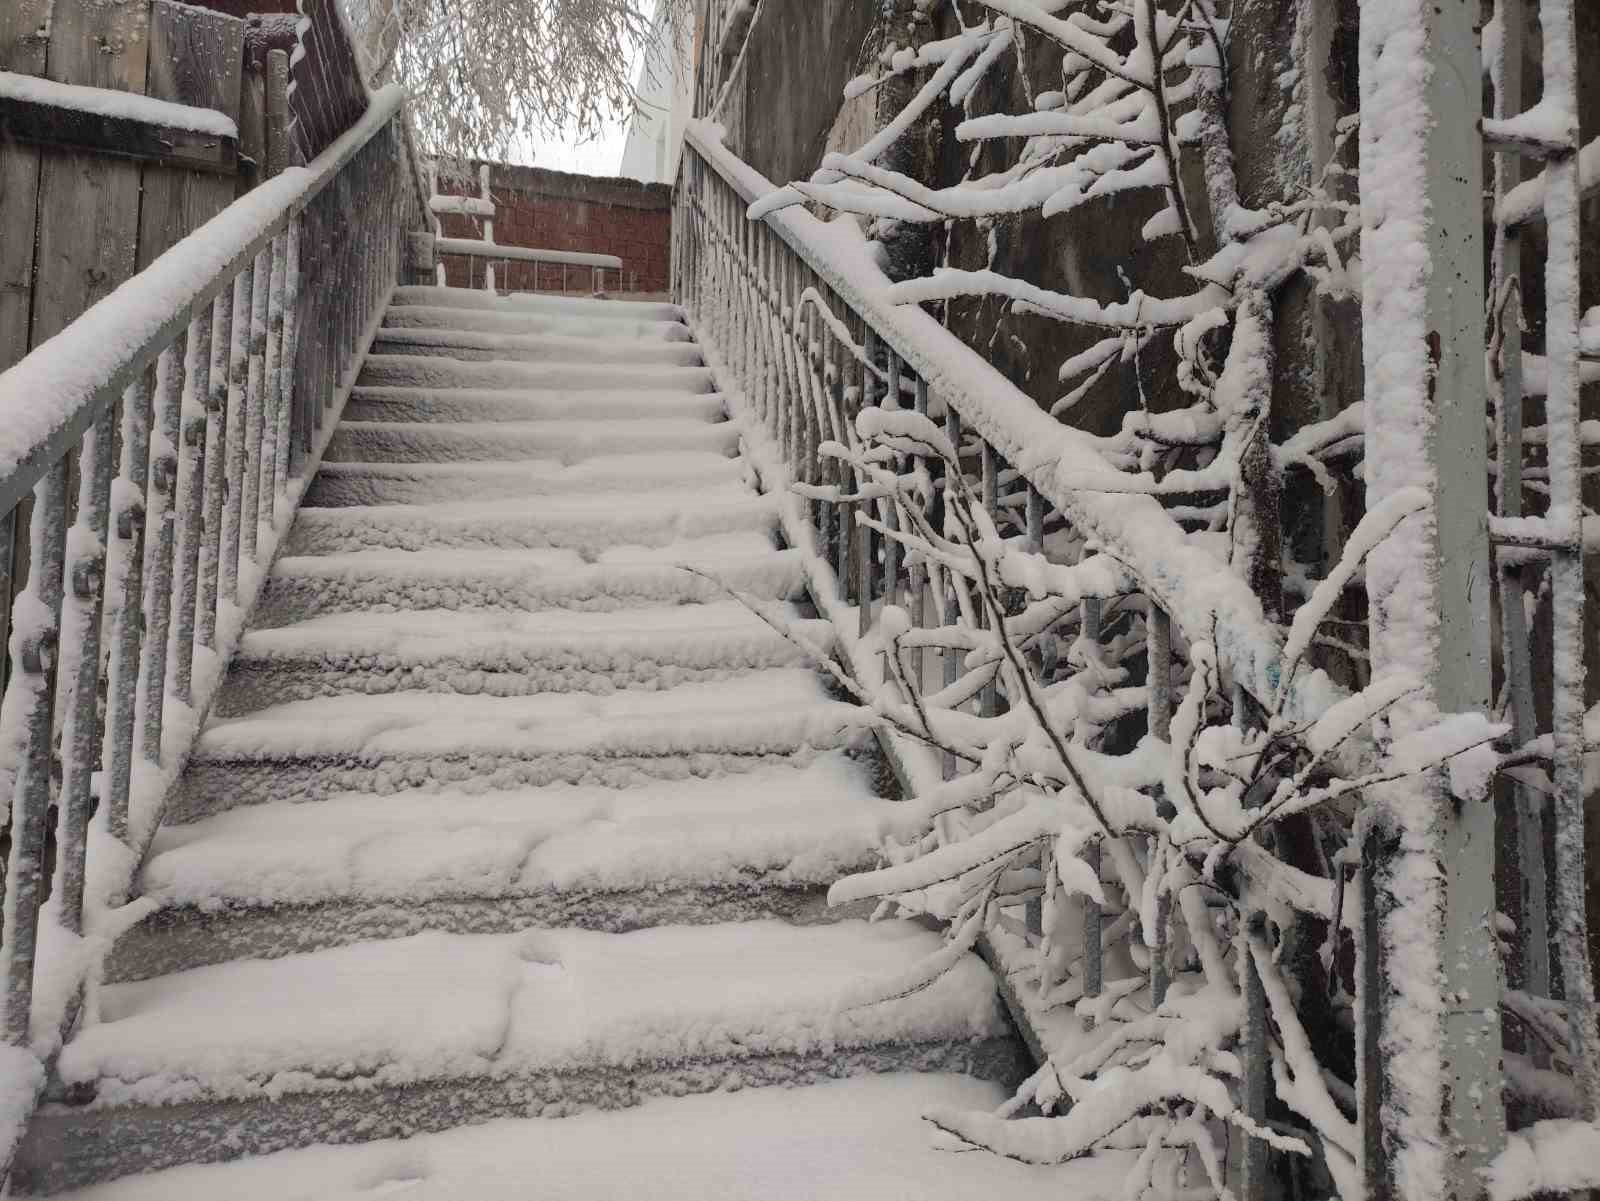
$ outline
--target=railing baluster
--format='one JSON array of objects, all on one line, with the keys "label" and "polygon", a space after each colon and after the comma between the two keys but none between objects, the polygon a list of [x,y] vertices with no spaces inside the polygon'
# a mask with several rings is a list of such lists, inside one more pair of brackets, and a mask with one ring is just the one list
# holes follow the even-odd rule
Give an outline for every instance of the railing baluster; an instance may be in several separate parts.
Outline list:
[{"label": "railing baluster", "polygon": [[122,458],[115,498],[115,536],[110,549],[108,580],[114,588],[119,580],[123,586],[112,623],[113,642],[107,681],[107,719],[103,759],[108,766],[108,827],[113,836],[124,841],[128,838],[131,775],[137,719],[136,697],[144,627],[143,608],[143,565],[147,516],[146,496],[150,443],[150,421],[153,396],[151,373],[147,371],[125,391],[122,403]]},{"label": "railing baluster", "polygon": [[[954,533],[951,499],[959,486],[962,422],[953,406],[946,404],[944,416],[944,430],[955,457],[955,463],[943,465],[942,474],[944,485],[944,531],[947,537]],[[957,591],[959,585],[952,571],[945,570],[943,574],[945,595],[941,615],[941,625],[959,625],[960,615]],[[960,673],[961,652],[952,648],[945,648],[940,651],[943,667],[943,684],[947,688],[955,683]],[[943,753],[942,774],[946,780],[954,778],[957,772],[957,763],[954,753],[947,751]]]},{"label": "railing baluster", "polygon": [[[1100,995],[1103,987],[1102,906],[1093,898],[1085,895],[1082,900],[1083,932],[1083,996],[1092,998]],[[1081,637],[1086,644],[1096,641],[1100,636],[1102,605],[1100,598],[1092,597],[1083,600],[1080,606]],[[1102,847],[1098,841],[1086,847],[1082,857],[1098,879],[1102,865]]]},{"label": "railing baluster", "polygon": [[174,577],[172,643],[174,694],[185,705],[192,703],[192,668],[198,588],[199,560],[204,504],[207,403],[210,393],[210,370],[213,359],[213,305],[204,305],[192,324],[186,354],[185,377],[180,406],[181,443],[175,502],[182,505]]},{"label": "railing baluster", "polygon": [[68,459],[58,460],[35,487],[30,529],[29,582],[18,604],[20,629],[12,635],[19,648],[6,698],[24,706],[26,735],[23,755],[12,791],[11,838],[0,939],[6,965],[5,1038],[11,1045],[26,1045],[29,1039],[39,912],[43,899],[47,812],[51,801],[52,673],[59,646],[66,536]]},{"label": "railing baluster", "polygon": [[262,450],[266,399],[266,361],[269,297],[271,288],[272,254],[270,249],[264,249],[256,256],[251,285],[251,304],[249,322],[249,350],[243,442],[245,461],[241,492],[240,539],[239,546],[241,575],[246,561],[254,562],[261,511]]},{"label": "railing baluster", "polygon": [[[985,510],[998,527],[998,498],[997,494],[998,460],[996,453],[986,438],[980,441],[981,498]],[[979,697],[979,712],[981,716],[991,717],[996,715],[998,707],[998,674],[982,687]],[[980,626],[986,627],[990,626],[990,619],[985,609],[979,608],[978,613]]]},{"label": "railing baluster", "polygon": [[175,547],[175,509],[181,412],[185,384],[188,347],[198,334],[192,322],[189,330],[162,353],[157,363],[154,418],[147,493],[146,584],[145,594],[146,636],[142,650],[141,676],[140,751],[150,763],[160,763],[173,591],[173,563]]},{"label": "railing baluster", "polygon": [[238,603],[238,582],[245,527],[244,488],[247,459],[246,452],[250,357],[251,317],[255,267],[253,263],[244,267],[233,283],[228,395],[225,418],[226,490],[222,535],[218,605]]},{"label": "railing baluster", "polygon": [[[858,633],[864,637],[871,627],[873,615],[874,573],[878,535],[866,521],[874,516],[877,505],[864,498],[857,507],[859,518],[855,533],[857,538],[855,565],[856,590],[859,609]],[[862,341],[863,358],[860,367],[859,412],[876,403],[876,379],[873,368],[877,344],[876,333],[865,325]],[[865,494],[868,488],[869,477],[864,471],[859,473],[856,485],[858,492]]]},{"label": "railing baluster", "polygon": [[267,302],[267,327],[263,360],[261,449],[260,453],[259,520],[270,528],[276,525],[278,445],[284,399],[282,365],[287,238],[280,235],[272,240],[270,252],[271,261]]},{"label": "railing baluster", "polygon": [[[900,542],[895,537],[884,537],[883,542],[883,604],[896,605],[900,600],[902,551]],[[887,347],[887,389],[883,403],[884,407],[897,410],[901,408],[901,362],[899,354],[891,347]],[[892,532],[898,531],[897,509],[892,498],[879,506],[886,528]],[[905,466],[897,456],[893,469],[899,473]]]},{"label": "railing baluster", "polygon": [[216,620],[221,567],[222,528],[224,499],[228,487],[226,472],[227,405],[229,392],[229,356],[232,343],[232,288],[224,288],[213,301],[211,354],[206,401],[204,511],[198,568],[198,587],[196,605],[196,639],[201,647],[216,649]]},{"label": "railing baluster", "polygon": [[93,775],[99,760],[102,734],[98,691],[103,607],[107,581],[106,551],[115,445],[115,407],[104,408],[81,446],[78,516],[68,542],[70,591],[63,599],[63,645],[71,672],[64,665],[57,684],[64,687],[63,768],[57,839],[57,883],[62,927],[73,933],[82,933],[87,833],[91,807]]}]

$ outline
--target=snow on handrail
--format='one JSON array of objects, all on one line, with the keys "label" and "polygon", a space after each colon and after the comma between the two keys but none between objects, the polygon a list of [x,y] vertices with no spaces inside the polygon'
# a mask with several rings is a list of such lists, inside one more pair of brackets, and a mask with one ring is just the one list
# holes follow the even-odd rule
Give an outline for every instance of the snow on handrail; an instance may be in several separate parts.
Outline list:
[{"label": "snow on handrail", "polygon": [[[1190,641],[1213,641],[1226,674],[1266,708],[1275,704],[1282,674],[1283,639],[1246,582],[1206,550],[1192,543],[1156,499],[1142,495],[1091,490],[1083,482],[1115,478],[1119,473],[1080,432],[1060,423],[922,308],[888,299],[889,281],[876,266],[854,221],[824,222],[798,206],[766,214],[762,219],[836,291],[959,417],[1067,517],[1103,553],[1124,563],[1148,594],[1169,613]],[[687,143],[749,204],[775,190],[775,185],[724,147],[720,126],[701,120],[688,123]],[[1312,720],[1347,694],[1324,671],[1303,669],[1293,675],[1281,711],[1292,722]]]},{"label": "snow on handrail", "polygon": [[396,84],[375,92],[365,115],[306,168],[290,168],[245,195],[174,246],[0,376],[0,513],[8,512],[86,432],[93,423],[186,327],[195,312],[212,301],[337,175],[342,168],[401,110],[406,93]]}]

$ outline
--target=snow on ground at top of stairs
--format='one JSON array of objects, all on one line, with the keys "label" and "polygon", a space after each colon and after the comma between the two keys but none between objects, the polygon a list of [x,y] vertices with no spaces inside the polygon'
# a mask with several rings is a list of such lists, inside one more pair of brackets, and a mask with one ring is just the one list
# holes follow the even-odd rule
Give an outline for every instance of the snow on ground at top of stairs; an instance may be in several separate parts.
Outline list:
[{"label": "snow on ground at top of stairs", "polygon": [[802,765],[774,764],[740,775],[643,784],[630,790],[567,784],[479,793],[448,790],[342,794],[313,805],[280,801],[245,807],[159,831],[142,875],[143,894],[162,905],[306,905],[351,898],[369,900],[500,897],[549,891],[654,889],[748,884],[751,873],[776,874],[775,883],[824,885],[864,864],[892,831],[904,807],[877,798],[867,769],[835,750]]},{"label": "snow on ground at top of stairs", "polygon": [[689,683],[662,692],[619,691],[611,694],[565,693],[510,697],[454,695],[446,702],[428,692],[402,692],[376,696],[345,695],[290,702],[209,724],[197,742],[197,754],[205,758],[272,759],[362,755],[423,756],[489,754],[664,755],[837,745],[842,734],[867,719],[859,706],[828,700],[814,671],[801,668],[774,668],[731,679]]},{"label": "snow on ground at top of stairs", "polygon": [[395,289],[391,299],[391,306],[451,307],[464,309],[536,314],[602,321],[682,321],[684,314],[678,305],[667,303],[521,293],[501,296],[474,289],[422,286],[403,286]]},{"label": "snow on ground at top of stairs", "polygon": [[497,1201],[743,1201],[1036,1201],[1049,1197],[1092,1199],[1118,1197],[1136,1152],[1110,1152],[1062,1166],[1034,1166],[984,1154],[960,1153],[920,1118],[929,1109],[990,1110],[1006,1100],[1001,1086],[959,1075],[898,1073],[830,1081],[799,1088],[774,1087],[649,1100],[633,1110],[583,1113],[559,1119],[503,1120],[441,1133],[348,1146],[323,1146],[139,1176],[59,1196],[59,1201],[173,1201],[177,1198],[213,1198],[242,1201]]},{"label": "snow on ground at top of stairs", "polygon": [[677,320],[635,319],[631,317],[598,320],[592,315],[563,315],[514,310],[470,309],[449,306],[397,305],[386,311],[383,329],[440,329],[525,334],[549,334],[594,338],[626,338],[675,342],[691,340],[691,335],[686,325]]},{"label": "snow on ground at top of stairs", "polygon": [[267,960],[246,960],[101,988],[99,1023],[83,1030],[63,1051],[58,1069],[64,1082],[98,1081],[97,1104],[160,1103],[203,1097],[267,1098],[283,1092],[541,1072],[561,1073],[893,1045],[1003,1037],[1007,1030],[991,975],[976,957],[967,957],[927,988],[892,1001],[841,1008],[838,1001],[869,981],[891,981],[940,949],[943,936],[909,922],[844,922],[813,927],[763,921],[702,926],[668,926],[615,935],[560,928],[509,935],[449,935],[436,932]]},{"label": "snow on ground at top of stairs", "polygon": [[373,351],[380,354],[434,355],[447,358],[500,359],[520,361],[585,362],[601,356],[606,362],[666,364],[698,367],[703,361],[699,347],[693,342],[656,339],[578,337],[565,334],[517,334],[501,332],[442,329],[402,329],[383,327],[376,334]]}]

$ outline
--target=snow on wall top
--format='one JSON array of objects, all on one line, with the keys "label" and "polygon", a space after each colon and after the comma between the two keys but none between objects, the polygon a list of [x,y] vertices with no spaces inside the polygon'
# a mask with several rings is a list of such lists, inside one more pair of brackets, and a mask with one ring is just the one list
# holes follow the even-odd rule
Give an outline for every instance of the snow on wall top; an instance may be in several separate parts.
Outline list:
[{"label": "snow on wall top", "polygon": [[0,99],[37,104],[94,115],[131,120],[220,137],[238,138],[236,122],[220,111],[161,100],[135,93],[62,83],[0,70]]}]

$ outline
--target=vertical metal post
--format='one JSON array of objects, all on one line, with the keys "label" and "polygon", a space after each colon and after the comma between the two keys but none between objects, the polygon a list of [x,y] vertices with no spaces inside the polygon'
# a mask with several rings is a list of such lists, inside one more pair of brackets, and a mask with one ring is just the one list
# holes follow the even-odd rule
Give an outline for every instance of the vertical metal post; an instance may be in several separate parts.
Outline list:
[{"label": "vertical metal post", "polygon": [[[1025,509],[1025,550],[1031,554],[1042,554],[1043,546],[1044,503],[1042,495],[1030,481],[1027,485]],[[1043,907],[1042,898],[1029,901],[1025,909],[1025,926],[1029,933],[1042,938],[1043,932]],[[1039,866],[1046,890],[1050,890],[1051,856],[1050,846],[1046,844],[1040,851]],[[1055,982],[1041,977],[1041,994]]]},{"label": "vertical metal post", "polygon": [[198,569],[198,587],[196,605],[196,636],[199,646],[215,649],[216,611],[220,573],[221,530],[224,496],[227,489],[226,468],[226,420],[229,354],[232,342],[232,288],[225,288],[213,302],[211,359],[209,363],[206,402],[205,503]]},{"label": "vertical metal post", "polygon": [[124,392],[122,403],[122,460],[119,474],[123,487],[114,516],[115,537],[110,544],[108,578],[114,584],[120,579],[122,586],[112,625],[113,637],[107,680],[107,715],[103,759],[107,766],[109,803],[108,828],[114,837],[125,841],[128,831],[128,813],[136,719],[136,693],[144,622],[142,613],[144,540],[146,524],[145,492],[149,454],[149,425],[153,392],[148,371]]},{"label": "vertical metal post", "polygon": [[62,745],[63,774],[59,807],[56,870],[62,927],[73,933],[82,933],[87,834],[92,798],[92,779],[100,752],[101,733],[98,692],[103,602],[106,585],[106,545],[114,455],[116,405],[108,406],[98,417],[82,445],[76,533],[68,544],[70,597],[63,597],[63,663],[57,683],[64,691]]},{"label": "vertical metal post", "polygon": [[[884,538],[883,599],[885,605],[898,605],[900,597],[902,565],[902,547],[896,538],[889,536]],[[895,410],[901,409],[901,359],[892,346],[887,348],[887,390],[882,403],[884,407]],[[895,500],[892,496],[881,507],[886,529],[898,532],[898,512]],[[892,465],[897,475],[903,470],[904,463],[897,457]]]},{"label": "vertical metal post", "polygon": [[[991,520],[996,520],[998,507],[998,474],[999,462],[997,454],[987,439],[980,439],[981,503]],[[995,716],[998,706],[997,676],[982,687],[979,699],[979,715],[987,717]],[[980,625],[987,627],[989,623],[988,611],[980,606],[977,615]]]},{"label": "vertical metal post", "polygon": [[[952,531],[951,499],[959,486],[960,478],[961,423],[960,416],[950,404],[946,402],[944,423],[946,436],[955,457],[955,462],[944,467],[944,525],[947,537]],[[949,571],[944,572],[948,592],[944,606],[943,625],[954,625],[959,623],[959,608],[956,590],[959,586]],[[960,651],[946,647],[940,652],[943,665],[943,683],[946,688],[955,683],[959,675]],[[942,773],[945,779],[952,779],[956,774],[957,767],[955,755],[948,751],[943,754]]]},{"label": "vertical metal post", "polygon": [[[1425,728],[1442,713],[1486,712],[1490,699],[1485,423],[1482,151],[1477,128],[1481,72],[1477,3],[1426,0],[1362,0],[1360,17],[1361,165],[1365,177],[1385,177],[1384,202],[1363,209],[1363,348],[1367,377],[1366,478],[1369,509],[1403,487],[1424,486],[1434,503],[1404,522],[1367,560],[1373,673],[1405,669],[1423,678],[1427,688],[1390,710],[1382,744]],[[1375,946],[1364,947],[1358,1006],[1364,1168],[1369,1198],[1429,1201],[1478,1196],[1484,1171],[1503,1143],[1499,974],[1494,931],[1494,814],[1485,799],[1451,797],[1445,772],[1435,771],[1375,789],[1362,843]]]},{"label": "vertical metal post", "polygon": [[[1082,932],[1083,954],[1083,997],[1099,997],[1103,984],[1102,905],[1091,897],[1085,896],[1082,901],[1083,928]],[[1081,637],[1087,642],[1093,642],[1099,638],[1103,604],[1099,597],[1084,598],[1080,605]],[[1098,841],[1085,848],[1082,857],[1098,879],[1102,865],[1102,847]]]},{"label": "vertical metal post", "polygon": [[[875,515],[876,504],[863,498],[857,509],[861,521],[856,532],[857,536],[856,576],[859,613],[859,634],[864,637],[869,631],[872,621],[875,563],[878,538],[875,531],[864,522]],[[877,384],[874,367],[878,339],[871,327],[863,322],[863,357],[860,374],[859,412],[875,403]],[[863,493],[867,492],[869,477],[863,470],[857,477],[857,489]]]},{"label": "vertical metal post", "polygon": [[193,321],[187,332],[161,353],[157,363],[154,420],[146,498],[147,511],[145,615],[148,622],[141,663],[142,709],[140,716],[140,749],[145,760],[159,764],[164,723],[165,685],[173,599],[177,480],[181,418],[189,345],[199,337]]},{"label": "vertical metal post", "polygon": [[28,1045],[39,910],[43,902],[46,825],[51,796],[51,764],[53,713],[51,679],[59,649],[66,534],[68,460],[63,458],[35,485],[30,534],[29,583],[26,590],[42,623],[12,639],[18,652],[9,688],[24,705],[26,737],[14,784],[10,847],[0,939],[7,971],[3,1035],[11,1045]]},{"label": "vertical metal post", "polygon": [[202,533],[207,416],[206,403],[209,395],[213,335],[213,307],[206,304],[191,325],[180,404],[181,441],[174,505],[181,506],[173,581],[171,655],[173,659],[173,684],[176,697],[186,705],[192,702],[192,673],[200,546]]}]

